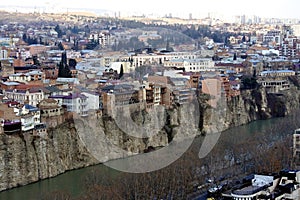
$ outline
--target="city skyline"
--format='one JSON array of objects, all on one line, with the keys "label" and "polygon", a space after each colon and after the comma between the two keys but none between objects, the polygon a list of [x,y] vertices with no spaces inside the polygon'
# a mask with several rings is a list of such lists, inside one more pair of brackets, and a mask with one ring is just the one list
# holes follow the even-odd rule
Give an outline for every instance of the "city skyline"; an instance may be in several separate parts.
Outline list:
[{"label": "city skyline", "polygon": [[0,9],[3,9],[13,11],[17,10],[18,11],[31,11],[35,10],[45,12],[63,12],[76,10],[89,11],[100,11],[110,13],[119,12],[123,15],[157,15],[163,16],[172,14],[170,15],[177,17],[188,18],[191,16],[195,18],[200,18],[208,16],[208,13],[213,13],[217,16],[222,16],[226,18],[238,15],[253,15],[270,18],[300,18],[297,12],[297,5],[300,5],[299,1],[293,0],[288,0],[283,3],[282,1],[264,1],[254,0],[242,3],[237,0],[231,0],[225,1],[217,0],[205,1],[187,0],[180,3],[168,0],[164,1],[154,0],[145,3],[135,0],[129,0],[125,2],[118,0],[104,1],[87,0],[83,1],[75,0],[70,3],[70,1],[62,0],[51,0],[53,1],[45,0],[38,1],[30,0],[14,0],[13,2],[9,1],[3,2],[0,3]]}]

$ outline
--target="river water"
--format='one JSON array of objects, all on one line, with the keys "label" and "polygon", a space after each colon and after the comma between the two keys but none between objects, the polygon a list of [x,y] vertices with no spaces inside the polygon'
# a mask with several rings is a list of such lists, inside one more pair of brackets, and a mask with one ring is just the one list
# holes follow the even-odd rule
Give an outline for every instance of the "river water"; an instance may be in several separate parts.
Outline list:
[{"label": "river water", "polygon": [[[56,177],[44,180],[24,186],[1,192],[0,195],[0,200],[17,200],[30,199],[28,200],[42,199],[47,194],[57,191],[65,191],[70,194],[71,194],[72,198],[76,198],[84,194],[86,186],[85,185],[85,180],[88,175],[92,172],[96,170],[114,176],[120,173],[102,164],[99,165],[88,167],[67,172],[63,174]],[[284,130],[278,130],[278,137],[283,134],[279,132],[285,131],[284,135],[285,134],[292,134],[295,127],[298,126],[300,127],[300,120],[297,120],[297,116],[288,116],[283,118],[277,118],[268,120],[260,121],[256,121],[249,124],[238,127],[235,127],[223,132],[220,139],[228,138],[229,135],[240,140],[244,140],[255,135],[260,134],[269,134],[265,130],[272,129],[273,126],[280,123],[282,127],[285,126]],[[277,139],[276,136],[272,136],[275,141]],[[215,148],[219,148],[217,147],[222,144],[217,144]]]}]

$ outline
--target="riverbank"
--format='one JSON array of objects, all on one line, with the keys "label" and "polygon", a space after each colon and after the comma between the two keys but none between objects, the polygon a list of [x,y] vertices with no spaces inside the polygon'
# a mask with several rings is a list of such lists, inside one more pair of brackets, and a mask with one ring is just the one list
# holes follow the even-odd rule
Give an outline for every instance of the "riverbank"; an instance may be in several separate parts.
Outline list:
[{"label": "riverbank", "polygon": [[[181,165],[183,161],[191,160],[196,169],[200,166],[207,166],[206,169],[210,169],[211,173],[202,171],[204,173],[203,178],[198,177],[199,184],[204,183],[205,181],[205,177],[215,176],[216,177],[222,176],[229,173],[236,174],[243,170],[244,166],[241,164],[226,170],[213,170],[215,166],[211,164],[220,165],[220,163],[214,163],[225,155],[219,152],[229,152],[228,149],[235,146],[237,149],[249,142],[252,138],[264,138],[262,141],[271,139],[276,140],[281,139],[283,135],[287,136],[292,133],[293,127],[300,125],[300,120],[297,125],[293,121],[296,117],[291,115],[284,118],[277,118],[266,120],[261,120],[249,123],[249,124],[228,129],[221,134],[219,141],[212,152],[205,159],[199,160],[198,155],[199,149],[204,137],[198,136],[189,151],[177,161],[168,168],[177,167]],[[59,193],[64,193],[69,195],[70,199],[77,199],[80,197],[85,196],[87,191],[86,180],[96,175],[98,179],[103,179],[98,183],[105,183],[107,179],[112,179],[124,175],[124,173],[116,171],[101,164],[66,172],[53,178],[42,180],[38,182],[24,186],[15,188],[5,191],[0,192],[0,199],[5,199],[16,200],[23,199],[25,195],[29,199],[35,200],[46,199],[54,196]],[[276,131],[274,128],[274,124],[278,124],[283,128]],[[153,172],[148,175],[155,177],[156,172]],[[129,186],[131,184],[128,177],[127,178]],[[285,133],[281,133],[282,129],[285,129]],[[195,155],[191,159],[191,154]],[[239,162],[237,158],[235,162]],[[234,141],[233,138],[237,138]],[[251,170],[250,168],[246,170]]]},{"label": "riverbank", "polygon": [[[117,159],[141,153],[148,149],[165,146],[172,141],[180,141],[194,133],[195,127],[189,126],[193,115],[186,115],[187,111],[180,108],[167,112],[167,118],[170,120],[153,136],[146,138],[137,138],[129,135],[119,128],[117,123],[113,119],[101,117],[97,119],[91,120],[86,124],[80,124],[70,121],[48,130],[48,137],[44,138],[36,137],[29,134],[8,136],[4,134],[0,135],[0,153],[1,157],[0,168],[1,173],[0,180],[0,190],[4,190],[38,181],[44,179],[56,176],[67,171],[98,164],[114,159]],[[262,88],[255,91],[244,91],[242,95],[227,102],[223,109],[214,109],[207,107],[200,106],[199,135],[211,134],[213,132],[219,132],[227,129],[231,127],[239,126],[256,120],[267,119],[274,117],[283,117],[299,107],[299,90],[293,86],[290,90],[279,95],[269,94]],[[151,117],[144,113],[138,113],[136,120],[140,123],[149,120]],[[104,134],[97,140],[93,137],[82,137],[80,133],[88,136],[92,135],[95,129]],[[96,143],[100,150],[87,148],[87,144],[94,144],[95,140],[101,143]],[[92,125],[90,129],[86,125]],[[93,151],[97,152],[97,158]]]}]

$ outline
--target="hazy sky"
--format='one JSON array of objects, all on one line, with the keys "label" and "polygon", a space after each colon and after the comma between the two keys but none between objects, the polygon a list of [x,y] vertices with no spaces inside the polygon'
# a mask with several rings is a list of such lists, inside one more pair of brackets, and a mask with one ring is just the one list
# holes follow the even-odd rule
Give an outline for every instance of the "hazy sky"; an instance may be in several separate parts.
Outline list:
[{"label": "hazy sky", "polygon": [[5,6],[9,6],[12,8],[16,6],[29,6],[34,7],[47,6],[48,10],[65,10],[73,8],[88,8],[109,10],[123,13],[127,12],[139,14],[143,13],[148,14],[154,13],[155,14],[167,14],[172,13],[174,17],[179,15],[188,17],[188,13],[192,13],[194,17],[201,16],[207,16],[207,12],[212,12],[221,13],[229,16],[246,14],[247,15],[256,15],[264,17],[296,18],[300,18],[300,0],[287,0],[283,1],[275,0],[250,0],[246,1],[240,0],[187,0],[180,1],[170,0],[151,0],[147,1],[135,0],[105,0],[107,1],[99,0],[37,0],[11,0],[9,1],[0,1],[0,7]]}]

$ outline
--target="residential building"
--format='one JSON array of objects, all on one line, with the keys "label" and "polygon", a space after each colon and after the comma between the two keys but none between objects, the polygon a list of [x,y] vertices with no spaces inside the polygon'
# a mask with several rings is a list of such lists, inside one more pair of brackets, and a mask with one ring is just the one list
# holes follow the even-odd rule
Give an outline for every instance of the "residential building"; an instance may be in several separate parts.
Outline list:
[{"label": "residential building", "polygon": [[263,42],[267,43],[271,43],[275,45],[279,45],[278,46],[281,44],[282,38],[281,31],[277,30],[271,30],[267,32],[263,37]]},{"label": "residential building", "polygon": [[63,108],[57,104],[59,103],[54,99],[48,98],[50,99],[45,99],[41,101],[38,105],[38,109],[39,108],[41,113],[41,117],[46,117],[44,118],[50,117],[59,116],[63,114],[64,112]]},{"label": "residential building", "polygon": [[300,37],[300,24],[295,24],[291,26],[292,30],[293,30],[293,34],[297,37]]},{"label": "residential building", "polygon": [[32,106],[28,104],[26,104],[21,108],[15,108],[16,114],[16,115],[21,117],[22,129],[22,131],[27,131],[32,130],[36,127],[34,126],[41,124],[40,111],[37,107]]},{"label": "residential building", "polygon": [[171,107],[174,102],[172,101],[174,100],[173,91],[171,87],[173,83],[172,82],[169,77],[165,76],[148,76],[148,85],[145,87],[146,91],[146,103],[148,108],[149,108],[153,105],[163,105],[167,107]]},{"label": "residential building", "polygon": [[36,88],[31,88],[24,90],[20,89],[7,90],[3,90],[3,95],[7,97],[8,99],[19,102],[22,104],[29,104],[33,106],[37,106],[38,103],[44,99],[44,92],[42,89]]},{"label": "residential building", "polygon": [[295,75],[295,71],[291,70],[269,70],[267,71],[263,71],[258,75],[260,75],[257,80],[258,83],[264,87],[267,88],[268,92],[278,93],[279,92],[283,90],[286,90],[290,88],[290,84],[288,80],[288,76],[293,76]]},{"label": "residential building", "polygon": [[189,84],[189,80],[185,78],[170,78],[172,82],[173,87],[172,88],[172,92],[174,96],[174,103],[178,104],[179,105],[190,103],[195,96],[196,95],[196,91],[195,88],[191,88]]},{"label": "residential building", "polygon": [[299,57],[300,55],[300,43],[299,39],[295,36],[290,36],[288,37],[283,39],[282,44],[281,42],[280,52],[280,56],[285,56],[291,58]]},{"label": "residential building", "polygon": [[59,88],[54,85],[50,86],[46,86],[44,92],[45,90],[45,99],[48,99],[49,96],[63,95],[63,91],[59,89]]},{"label": "residential building", "polygon": [[149,39],[152,40],[157,40],[163,38],[156,32],[158,31],[148,31],[146,32],[145,32],[141,35],[138,36],[139,41],[145,42],[146,43]]},{"label": "residential building", "polygon": [[110,45],[111,36],[109,32],[107,31],[102,31],[99,33],[94,33],[90,34],[89,39],[91,41],[96,42],[102,47],[108,47],[106,46]]},{"label": "residential building", "polygon": [[173,99],[174,99],[172,90],[166,85],[165,85],[158,83],[151,82],[145,87],[146,99],[146,107],[149,109],[153,107],[153,106],[162,105],[166,106],[167,107],[171,107],[173,103]]},{"label": "residential building", "polygon": [[100,97],[99,93],[87,91],[85,91],[81,92],[81,93],[88,98],[86,99],[87,103],[87,110],[99,110],[100,106],[100,99],[99,99]]},{"label": "residential building", "polygon": [[42,84],[45,79],[45,74],[42,72],[37,70],[35,71],[31,71],[26,73],[22,73],[10,74],[9,76],[9,80],[12,81],[24,83],[34,82],[36,83],[38,82]]},{"label": "residential building", "polygon": [[87,98],[85,95],[78,93],[71,93],[68,95],[61,95],[49,96],[49,98],[55,99],[58,103],[58,105],[66,107],[67,111],[76,113],[81,116],[87,116],[88,114]]},{"label": "residential building", "polygon": [[133,68],[138,67],[144,65],[151,65],[149,64],[156,65],[163,65],[168,61],[180,59],[194,59],[201,58],[201,54],[200,54],[197,52],[173,52],[163,53],[159,52],[155,53],[148,53],[144,52],[144,53],[132,55],[131,57]]},{"label": "residential building", "polygon": [[286,90],[290,88],[290,85],[287,79],[283,79],[277,78],[276,79],[272,78],[259,78],[257,81],[259,84],[266,88],[268,92],[275,93],[277,93],[283,90]]},{"label": "residential building", "polygon": [[214,65],[214,61],[211,60],[213,59],[207,59],[201,58],[203,59],[197,58],[199,59],[176,59],[164,62],[164,65],[165,67],[180,68],[184,69],[185,72],[200,72],[215,71]]},{"label": "residential building", "polygon": [[139,103],[142,99],[142,94],[141,90],[134,87],[134,85],[126,84],[120,84],[116,85],[108,85],[102,88],[102,99],[104,112],[108,114],[111,114],[114,109],[115,106],[124,106],[126,105]]}]

